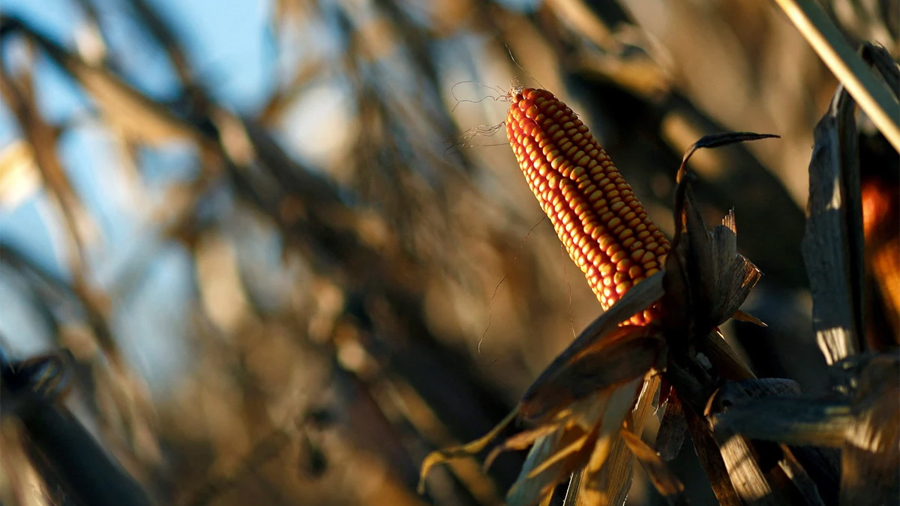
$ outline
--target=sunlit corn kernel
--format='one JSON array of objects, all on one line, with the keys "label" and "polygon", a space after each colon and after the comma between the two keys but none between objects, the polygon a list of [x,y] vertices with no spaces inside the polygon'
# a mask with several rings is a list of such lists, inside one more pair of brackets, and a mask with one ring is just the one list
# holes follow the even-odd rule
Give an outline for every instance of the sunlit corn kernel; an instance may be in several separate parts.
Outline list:
[{"label": "sunlit corn kernel", "polygon": [[[643,209],[606,153],[584,125],[568,107],[546,90],[523,89],[512,92],[507,127],[508,138],[527,181],[575,263],[581,268],[603,307],[607,308],[632,286],[658,268],[668,251],[668,243],[658,229],[649,222]],[[650,320],[652,311],[632,318],[635,323]]]}]

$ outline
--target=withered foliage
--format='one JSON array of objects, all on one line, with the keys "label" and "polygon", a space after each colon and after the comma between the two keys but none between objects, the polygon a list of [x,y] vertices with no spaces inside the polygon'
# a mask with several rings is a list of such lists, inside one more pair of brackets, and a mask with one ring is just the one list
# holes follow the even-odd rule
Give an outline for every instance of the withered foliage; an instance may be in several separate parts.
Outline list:
[{"label": "withered foliage", "polygon": [[[759,269],[737,251],[736,221],[732,211],[712,231],[706,227],[690,185],[686,165],[696,150],[776,136],[747,133],[706,136],[687,150],[677,174],[674,238],[664,271],[637,284],[561,353],[527,390],[514,414],[527,428],[495,448],[485,464],[499,451],[532,447],[518,479],[507,495],[507,505],[550,504],[555,486],[574,471],[578,476],[570,484],[565,504],[622,504],[621,485],[608,479],[624,465],[611,457],[611,449],[624,441],[645,469],[655,487],[670,504],[685,504],[684,488],[656,452],[642,443],[640,427],[646,414],[638,396],[652,396],[660,382],[659,409],[673,408],[673,417],[685,417],[693,444],[720,504],[891,504],[900,500],[900,357],[895,345],[881,346],[881,353],[864,355],[863,304],[864,238],[858,138],[852,102],[843,87],[838,89],[831,109],[816,128],[816,145],[810,167],[809,215],[804,252],[813,288],[814,324],[820,346],[837,379],[826,398],[802,397],[799,385],[789,380],[758,379],[721,337],[718,327],[731,317],[765,326],[761,321],[739,309],[761,277]],[[489,443],[486,437],[475,444],[431,454],[422,466],[423,481],[433,465],[461,456],[474,456]],[[883,49],[866,46],[888,83],[896,79],[897,66]],[[674,428],[665,429],[656,443],[662,454],[671,455],[670,445],[680,446],[684,437]],[[655,304],[660,318],[642,326],[624,325],[628,317]],[[881,344],[898,336],[874,336],[873,341]],[[630,470],[617,476],[620,481],[630,480]],[[892,333],[890,327],[871,331]],[[647,387],[656,376],[662,381]],[[669,418],[668,428],[679,423]]]},{"label": "withered foliage", "polygon": [[[896,382],[899,293],[896,154],[843,97],[816,138],[820,184],[810,185],[811,201],[806,276],[800,242],[812,127],[837,83],[780,12],[757,2],[678,1],[655,11],[638,2],[401,0],[274,0],[269,22],[273,58],[258,108],[237,109],[222,97],[218,72],[196,64],[193,27],[155,2],[71,0],[72,34],[0,5],[0,94],[14,140],[0,148],[0,201],[4,219],[19,219],[13,210],[37,202],[42,226],[52,231],[52,254],[42,255],[3,238],[0,249],[1,307],[0,502],[11,505],[477,505],[555,503],[584,506],[660,501],[726,504],[879,504],[896,496],[896,434]],[[511,82],[545,87],[576,103],[664,232],[676,240],[666,270],[640,283],[603,316],[541,218],[504,143],[489,136],[503,116],[502,94]],[[700,152],[690,160],[695,179],[671,177],[683,151],[703,134],[744,128],[781,133],[783,140]],[[833,9],[844,30],[861,40],[878,39],[897,55],[897,26],[858,1],[856,10]],[[795,383],[755,379],[752,370],[824,385],[825,362],[815,348],[817,336],[832,360],[833,388],[824,396],[803,395]],[[33,321],[55,352],[32,358],[16,346],[34,335],[8,336],[10,315]],[[81,104],[72,116],[49,115],[47,105],[62,80]],[[297,121],[324,90],[338,90],[344,104],[311,121]],[[862,55],[896,90],[897,66],[876,47],[867,47]],[[660,321],[641,327],[618,325],[653,303],[669,307]],[[812,280],[817,334],[798,308]],[[128,248],[108,240],[111,221],[129,229]],[[85,189],[78,157],[87,158],[100,192]],[[171,76],[165,91],[148,86],[157,63]],[[296,155],[308,137],[322,141],[320,158]],[[423,496],[415,493],[423,460],[432,470]],[[737,309],[760,278],[754,264],[767,274],[747,301],[756,317]],[[749,137],[705,136],[697,148]],[[728,318],[771,326],[762,334],[752,325],[725,323]],[[595,318],[570,345],[569,330]],[[81,153],[84,134],[103,140]],[[732,206],[742,220],[738,255],[735,223]],[[837,266],[840,275],[822,277],[822,265]],[[708,480],[712,493],[687,485]],[[164,392],[149,389],[163,375]],[[556,484],[570,480],[565,499]]]},{"label": "withered foliage", "polygon": [[[496,450],[523,448],[534,443],[520,475],[507,496],[508,505],[526,506],[550,499],[554,486],[574,471],[581,472],[578,487],[570,493],[582,496],[575,504],[616,504],[616,496],[609,491],[624,488],[609,479],[623,463],[610,457],[617,445],[636,454],[659,492],[674,503],[684,503],[683,486],[666,468],[662,460],[639,439],[647,410],[635,409],[637,404],[648,404],[657,393],[660,376],[666,385],[659,398],[660,406],[672,398],[688,402],[687,409],[702,413],[706,399],[735,365],[723,357],[734,357],[732,352],[703,359],[701,341],[722,339],[716,333],[717,327],[734,315],[759,279],[760,271],[737,251],[735,218],[730,211],[721,224],[709,231],[699,213],[684,168],[695,150],[773,136],[750,134],[727,134],[702,138],[686,153],[679,173],[675,211],[677,228],[664,270],[635,285],[552,362],[526,392],[517,408],[518,417],[530,429],[508,440]],[[630,317],[656,304],[661,318],[646,325],[621,325]],[[435,463],[466,453],[459,450],[435,453],[422,468],[424,477]],[[481,444],[468,447],[469,455],[481,451]],[[630,472],[617,479],[630,481]],[[641,418],[631,416],[633,409]]]}]

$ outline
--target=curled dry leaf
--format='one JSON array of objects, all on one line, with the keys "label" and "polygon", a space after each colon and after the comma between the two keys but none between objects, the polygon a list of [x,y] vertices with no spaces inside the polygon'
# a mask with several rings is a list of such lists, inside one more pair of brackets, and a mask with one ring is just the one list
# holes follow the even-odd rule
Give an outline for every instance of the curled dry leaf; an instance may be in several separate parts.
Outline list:
[{"label": "curled dry leaf", "polygon": [[[720,224],[711,231],[707,229],[689,186],[686,167],[693,153],[702,148],[712,148],[740,142],[778,137],[774,135],[739,132],[705,136],[687,150],[678,172],[675,209],[676,231],[672,249],[666,260],[664,286],[666,294],[660,304],[664,326],[686,336],[689,341],[701,339],[717,326],[734,316],[760,324],[759,320],[738,310],[740,306],[761,277],[761,273],[755,265],[736,251],[736,223],[733,212],[729,212]],[[675,343],[670,343],[687,347],[687,342]]]},{"label": "curled dry leaf", "polygon": [[676,204],[677,231],[672,252],[667,259],[665,285],[666,295],[661,303],[665,325],[669,329],[687,329],[695,339],[704,335],[736,314],[739,308],[761,277],[761,273],[755,265],[737,252],[736,243],[736,226],[733,212],[729,211],[722,223],[709,232],[700,214],[689,187],[683,179],[679,186]]},{"label": "curled dry leaf", "polygon": [[511,412],[496,426],[486,435],[476,440],[461,446],[453,447],[431,452],[425,459],[422,464],[420,475],[420,479],[417,488],[418,493],[424,493],[425,489],[425,480],[431,470],[434,466],[456,458],[471,457],[476,455],[485,449],[497,436],[507,426],[515,419],[518,414],[518,407]]}]

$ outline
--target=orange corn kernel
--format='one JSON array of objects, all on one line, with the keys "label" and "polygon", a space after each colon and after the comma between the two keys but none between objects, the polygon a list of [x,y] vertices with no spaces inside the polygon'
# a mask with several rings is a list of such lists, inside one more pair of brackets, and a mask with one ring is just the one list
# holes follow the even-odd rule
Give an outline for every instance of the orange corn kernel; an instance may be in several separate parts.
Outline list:
[{"label": "orange corn kernel", "polygon": [[[508,139],[531,189],[550,220],[573,261],[581,268],[604,310],[608,309],[632,286],[661,269],[670,246],[664,235],[649,219],[646,212],[599,143],[573,111],[547,90],[526,88],[510,91],[511,104],[506,123]],[[655,316],[651,309],[632,318],[631,323],[644,324]]]}]

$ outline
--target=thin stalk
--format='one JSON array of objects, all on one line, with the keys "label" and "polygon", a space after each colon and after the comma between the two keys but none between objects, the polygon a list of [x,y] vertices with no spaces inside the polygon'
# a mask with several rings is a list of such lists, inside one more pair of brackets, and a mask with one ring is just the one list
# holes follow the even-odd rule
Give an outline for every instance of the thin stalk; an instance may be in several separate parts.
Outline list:
[{"label": "thin stalk", "polygon": [[811,0],[775,0],[812,47],[832,72],[845,86],[855,100],[895,148],[900,152],[900,106],[851,47],[838,29],[821,9]]}]

